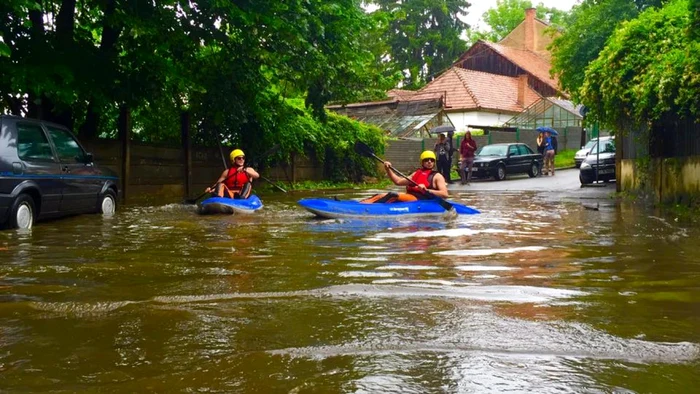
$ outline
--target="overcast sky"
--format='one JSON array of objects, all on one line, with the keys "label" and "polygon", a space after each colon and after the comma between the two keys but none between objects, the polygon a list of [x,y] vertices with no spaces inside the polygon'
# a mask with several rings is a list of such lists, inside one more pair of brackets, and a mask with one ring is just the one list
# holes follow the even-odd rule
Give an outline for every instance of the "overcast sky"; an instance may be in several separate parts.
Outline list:
[{"label": "overcast sky", "polygon": [[[473,28],[480,30],[485,30],[486,26],[482,19],[482,14],[491,8],[495,8],[497,1],[495,0],[470,0],[471,5],[468,9],[469,14],[464,18],[459,18],[467,23]],[[536,6],[537,4],[542,3],[547,7],[552,7],[566,11],[569,11],[579,0],[531,0],[532,4]]]}]

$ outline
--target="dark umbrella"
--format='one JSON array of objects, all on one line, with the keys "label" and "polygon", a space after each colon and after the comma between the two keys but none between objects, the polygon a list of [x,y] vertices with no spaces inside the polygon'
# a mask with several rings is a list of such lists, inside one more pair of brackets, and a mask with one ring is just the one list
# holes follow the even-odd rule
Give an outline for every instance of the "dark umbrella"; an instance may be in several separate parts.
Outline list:
[{"label": "dark umbrella", "polygon": [[558,132],[552,128],[550,127],[537,127],[537,129],[535,129],[541,133],[548,132],[552,133],[550,134],[552,135],[558,135]]}]

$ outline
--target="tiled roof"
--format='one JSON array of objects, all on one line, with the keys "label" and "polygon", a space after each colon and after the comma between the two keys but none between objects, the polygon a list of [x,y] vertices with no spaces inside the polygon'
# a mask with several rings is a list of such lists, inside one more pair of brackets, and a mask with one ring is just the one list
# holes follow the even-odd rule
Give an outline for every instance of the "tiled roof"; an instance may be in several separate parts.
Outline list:
[{"label": "tiled roof", "polygon": [[451,111],[469,109],[499,111],[516,113],[520,112],[540,98],[538,94],[530,86],[526,87],[524,104],[517,103],[519,78],[511,77],[470,70],[457,67],[453,67],[421,89],[418,93],[445,93],[446,97],[445,110],[449,112]]},{"label": "tiled roof", "polygon": [[391,98],[394,98],[398,100],[404,100],[409,99],[417,93],[416,91],[401,89],[392,89],[387,92],[387,96]]},{"label": "tiled roof", "polygon": [[534,52],[523,49],[518,49],[498,44],[480,40],[480,42],[491,48],[521,68],[534,76],[554,89],[560,91],[558,80],[550,76],[549,72],[551,68],[551,64],[545,59],[539,56]]}]

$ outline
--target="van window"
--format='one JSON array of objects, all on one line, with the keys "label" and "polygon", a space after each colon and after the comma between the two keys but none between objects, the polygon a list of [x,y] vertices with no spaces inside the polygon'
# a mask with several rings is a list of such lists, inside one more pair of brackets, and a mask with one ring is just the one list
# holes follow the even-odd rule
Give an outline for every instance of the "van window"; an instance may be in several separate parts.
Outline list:
[{"label": "van window", "polygon": [[57,152],[60,161],[66,163],[83,163],[85,155],[84,152],[72,135],[68,131],[53,127],[47,126],[48,130]]},{"label": "van window", "polygon": [[26,123],[18,122],[17,125],[18,136],[17,145],[18,156],[21,160],[30,161],[54,161],[54,156],[47,138],[43,130],[39,124]]}]

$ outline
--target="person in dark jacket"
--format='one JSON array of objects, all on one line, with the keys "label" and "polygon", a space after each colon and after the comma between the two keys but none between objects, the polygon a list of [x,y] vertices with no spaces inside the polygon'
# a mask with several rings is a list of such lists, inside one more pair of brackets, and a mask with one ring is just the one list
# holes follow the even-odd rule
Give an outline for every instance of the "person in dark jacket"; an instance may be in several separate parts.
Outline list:
[{"label": "person in dark jacket", "polygon": [[447,183],[450,183],[450,171],[451,163],[450,159],[451,155],[451,145],[447,142],[445,134],[441,133],[439,136],[438,142],[435,145],[433,151],[437,157],[437,162],[436,164],[437,170],[443,177]]}]

